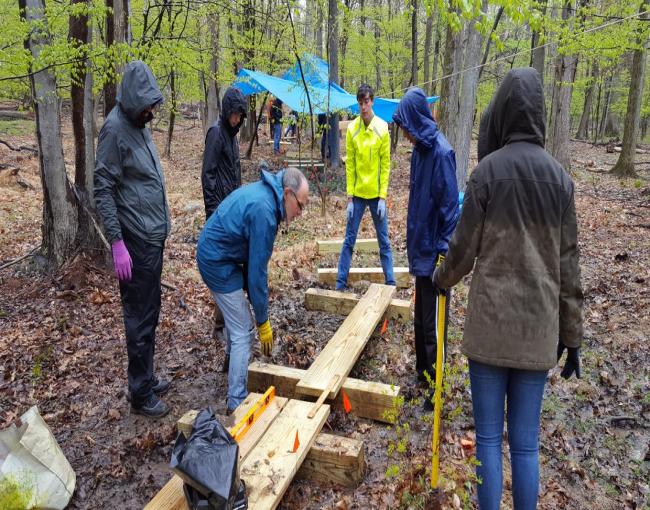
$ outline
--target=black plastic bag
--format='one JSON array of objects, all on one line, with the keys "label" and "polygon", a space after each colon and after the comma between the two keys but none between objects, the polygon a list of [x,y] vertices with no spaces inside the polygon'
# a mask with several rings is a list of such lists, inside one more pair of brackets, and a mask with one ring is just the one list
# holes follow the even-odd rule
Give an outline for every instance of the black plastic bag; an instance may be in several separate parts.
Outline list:
[{"label": "black plastic bag", "polygon": [[238,464],[239,450],[238,445],[226,429],[216,418],[212,408],[201,410],[196,419],[190,437],[186,438],[181,432],[178,436],[172,452],[170,468],[188,484],[204,496],[209,502],[209,508],[213,510],[232,510],[240,487]]}]

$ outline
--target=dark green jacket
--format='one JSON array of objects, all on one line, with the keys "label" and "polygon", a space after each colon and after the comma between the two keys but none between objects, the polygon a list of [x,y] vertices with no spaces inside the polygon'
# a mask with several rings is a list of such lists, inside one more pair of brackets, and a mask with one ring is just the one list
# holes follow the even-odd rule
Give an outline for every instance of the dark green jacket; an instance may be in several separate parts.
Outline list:
[{"label": "dark green jacket", "polygon": [[437,282],[444,287],[451,287],[474,268],[464,330],[463,351],[470,359],[491,365],[534,370],[546,370],[555,366],[558,340],[571,347],[580,346],[583,332],[582,298],[573,182],[568,174],[553,157],[544,150],[545,124],[543,91],[538,73],[532,68],[510,70],[496,93],[481,123],[479,139],[479,163],[470,178],[459,223],[450,241],[448,254],[437,275]]},{"label": "dark green jacket", "polygon": [[158,154],[150,132],[139,120],[140,113],[148,107],[161,102],[163,98],[152,73],[148,66],[140,61],[133,61],[126,66],[117,98],[117,104],[108,115],[99,133],[94,180],[96,208],[103,223],[109,242],[122,239],[122,228],[126,228],[136,236],[150,243],[162,246],[170,230],[170,216],[166,198],[164,177]]}]

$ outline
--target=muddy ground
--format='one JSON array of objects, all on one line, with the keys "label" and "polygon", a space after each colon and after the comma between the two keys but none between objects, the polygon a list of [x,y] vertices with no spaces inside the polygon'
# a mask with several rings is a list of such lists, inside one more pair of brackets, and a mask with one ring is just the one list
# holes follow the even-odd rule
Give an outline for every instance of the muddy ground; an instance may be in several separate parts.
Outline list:
[{"label": "muddy ground", "polygon": [[[169,479],[168,461],[175,436],[175,421],[186,411],[212,405],[218,413],[225,411],[225,376],[218,371],[223,360],[223,346],[212,338],[212,300],[198,274],[194,260],[196,240],[204,221],[200,180],[203,135],[199,124],[187,119],[177,127],[171,157],[163,160],[174,227],[166,245],[163,281],[173,287],[164,289],[156,352],[157,373],[173,379],[173,389],[165,398],[173,412],[157,423],[131,414],[125,395],[126,358],[117,282],[101,255],[80,255],[52,276],[35,271],[37,258],[31,257],[0,271],[0,426],[6,426],[36,403],[77,474],[77,487],[69,508],[141,508]],[[585,306],[585,330],[582,379],[562,380],[557,369],[551,371],[543,405],[540,509],[572,508],[597,510],[649,508],[650,387],[648,337],[650,330],[650,194],[648,166],[639,165],[639,178],[620,181],[606,174],[618,157],[601,147],[572,141]],[[415,386],[412,324],[390,323],[387,332],[372,337],[350,376],[399,385],[404,396],[398,426],[389,426],[336,412],[327,420],[326,431],[364,440],[367,465],[365,479],[355,490],[294,480],[279,507],[284,509],[361,508],[475,508],[473,429],[466,359],[459,352],[469,277],[457,287],[453,298],[441,457],[442,491],[434,495],[428,493],[432,415],[421,412],[421,390]],[[319,196],[313,195],[303,217],[279,234],[270,266],[270,315],[276,339],[272,363],[307,368],[342,322],[344,318],[303,309],[304,290],[317,285],[316,268],[337,266],[337,255],[318,256],[314,240],[344,236],[344,199],[339,178],[322,216]],[[30,150],[13,150],[0,144],[0,265],[26,254],[39,245],[42,198],[37,159]],[[395,265],[406,265],[405,221],[408,192],[409,146],[401,141],[393,159],[389,205],[390,230]],[[36,145],[30,122],[0,123],[0,138],[15,148]],[[264,133],[251,161],[243,162],[245,181],[256,179],[258,157],[279,169],[281,160],[272,156]],[[64,127],[66,159],[73,172],[72,131],[67,123]],[[355,255],[355,266],[379,266],[377,254]],[[358,237],[374,237],[372,224],[367,214]],[[511,507],[509,476],[506,472],[503,508]],[[166,134],[155,131],[155,138],[161,153]],[[399,298],[412,299],[412,289],[398,291]],[[354,289],[360,295],[368,285],[361,284]],[[253,357],[261,358],[256,344]]]}]

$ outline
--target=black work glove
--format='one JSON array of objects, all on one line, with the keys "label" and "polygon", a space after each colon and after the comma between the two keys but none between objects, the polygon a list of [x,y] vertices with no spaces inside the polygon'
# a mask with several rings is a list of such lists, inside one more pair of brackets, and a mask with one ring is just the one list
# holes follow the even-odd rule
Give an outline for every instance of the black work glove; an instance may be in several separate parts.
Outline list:
[{"label": "black work glove", "polygon": [[431,276],[431,280],[435,288],[441,291],[443,294],[445,289],[440,286],[438,279],[438,273],[439,269],[445,258],[445,253],[440,252],[437,256],[436,265],[433,272]]},{"label": "black work glove", "polygon": [[580,361],[580,347],[566,347],[560,340],[557,347],[557,360],[559,361],[565,349],[567,350],[567,357],[563,368],[560,375],[567,380],[574,372],[578,380],[581,376]]}]

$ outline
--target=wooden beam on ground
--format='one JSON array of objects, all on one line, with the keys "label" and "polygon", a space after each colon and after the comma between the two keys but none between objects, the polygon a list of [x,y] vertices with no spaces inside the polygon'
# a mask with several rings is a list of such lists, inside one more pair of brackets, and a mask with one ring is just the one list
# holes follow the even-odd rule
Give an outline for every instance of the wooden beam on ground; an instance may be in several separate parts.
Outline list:
[{"label": "wooden beam on ground", "polygon": [[[399,395],[400,387],[381,383],[371,382],[346,377],[342,387],[348,397],[352,408],[351,412],[357,416],[387,423],[392,423],[391,418],[394,414],[396,399]],[[290,398],[296,398],[296,384],[304,377],[306,370],[290,367],[268,364],[255,361],[249,365],[248,374],[248,391],[263,391],[271,385],[275,386],[277,394]],[[340,393],[336,398],[327,402],[337,409],[343,409],[342,397]]]},{"label": "wooden beam on ground", "polygon": [[[262,415],[253,425],[239,444],[240,465],[280,413],[289,399],[276,396]],[[189,510],[183,491],[183,480],[177,475],[173,475],[169,482],[163,487],[145,507],[145,510]],[[229,418],[227,426],[232,426],[242,419],[250,407],[261,398],[262,394],[250,393],[246,399],[240,404]],[[188,419],[186,414],[182,419],[184,423],[183,427],[187,430],[186,426]],[[197,417],[195,413],[191,423]]]},{"label": "wooden beam on ground", "polygon": [[[331,408],[327,405],[321,406],[313,419],[306,419],[312,404],[298,400],[290,400],[279,415],[274,421],[252,451],[240,466],[240,476],[246,483],[248,498],[248,509],[253,510],[272,510],[277,507],[289,485],[297,473],[329,415]],[[299,444],[294,450],[296,435],[298,435]]]},{"label": "wooden beam on ground", "polygon": [[[327,289],[309,288],[305,293],[305,298],[304,305],[306,309],[314,311],[322,311],[339,315],[348,315],[360,300],[356,295],[346,292],[336,291]],[[384,316],[387,319],[393,319],[403,323],[409,322],[412,318],[411,313],[411,302],[407,300],[393,299],[390,304]]]},{"label": "wooden beam on ground", "polygon": [[312,364],[296,387],[297,394],[318,396],[329,387],[334,376],[339,376],[337,382],[330,388],[329,399],[335,398],[341,387],[360,355],[378,323],[382,318],[396,291],[395,287],[377,284],[371,284],[367,291]]},{"label": "wooden beam on ground", "polygon": [[[298,473],[297,478],[310,480],[318,483],[322,482],[338,484],[347,487],[356,487],[363,479],[365,468],[365,458],[363,441],[320,432],[318,435]],[[176,422],[178,431],[188,436],[191,432],[193,423],[199,411],[193,410],[188,412]]]},{"label": "wooden beam on ground", "polygon": [[[364,280],[374,283],[384,283],[385,279],[382,268],[351,268],[348,277],[348,283],[356,282]],[[411,276],[407,267],[393,267],[396,283],[398,288],[406,288],[410,287],[412,283]],[[335,285],[337,276],[337,268],[318,268],[318,278],[319,282]]]},{"label": "wooden beam on ground", "polygon": [[338,484],[347,487],[356,487],[363,480],[365,469],[365,459],[363,442],[358,440],[329,434],[321,432],[317,437],[301,467],[297,474],[297,478],[320,482],[326,482]]},{"label": "wooden beam on ground", "polygon": [[[319,254],[334,253],[340,253],[343,243],[343,239],[337,239],[333,240],[318,240],[317,242]],[[359,252],[378,252],[379,248],[377,238],[372,238],[370,239],[357,239],[355,245],[355,250]]]}]

